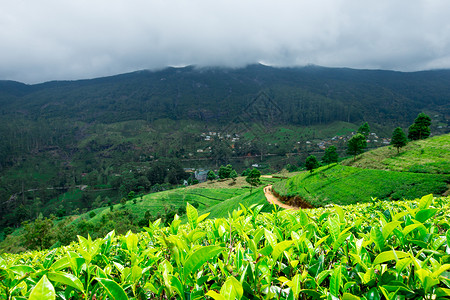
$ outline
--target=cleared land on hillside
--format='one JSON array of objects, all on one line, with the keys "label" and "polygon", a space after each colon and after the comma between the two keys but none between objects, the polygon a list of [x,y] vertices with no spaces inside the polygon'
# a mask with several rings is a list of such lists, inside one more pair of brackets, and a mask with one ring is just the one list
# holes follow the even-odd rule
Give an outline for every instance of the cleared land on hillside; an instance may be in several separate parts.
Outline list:
[{"label": "cleared land on hillside", "polygon": [[450,134],[438,136],[423,140],[411,142],[400,150],[400,154],[397,154],[397,149],[392,146],[383,147],[365,153],[358,157],[356,161],[352,159],[348,159],[342,162],[343,165],[351,166],[361,168],[376,169],[398,171],[405,171],[419,173],[427,173],[450,174]]}]

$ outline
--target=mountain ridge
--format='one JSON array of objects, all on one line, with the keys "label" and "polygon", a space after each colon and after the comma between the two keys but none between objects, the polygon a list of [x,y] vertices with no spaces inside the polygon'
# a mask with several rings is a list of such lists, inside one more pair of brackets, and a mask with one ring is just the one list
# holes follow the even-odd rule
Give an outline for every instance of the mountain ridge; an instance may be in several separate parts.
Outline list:
[{"label": "mountain ridge", "polygon": [[[346,68],[328,68],[317,66],[309,66],[298,68],[277,68],[261,65],[252,65],[238,69],[224,68],[198,68],[191,66],[180,68],[168,68],[158,71],[143,70],[99,78],[70,81],[52,81],[31,85],[10,81],[0,81],[0,109],[3,115],[22,112],[36,118],[42,115],[52,118],[61,116],[90,121],[111,122],[135,119],[152,120],[160,118],[208,120],[226,122],[243,109],[261,91],[266,92],[284,111],[281,123],[292,123],[302,125],[321,124],[336,121],[358,122],[362,120],[377,122],[382,117],[392,118],[401,110],[400,121],[404,127],[419,112],[423,110],[440,112],[446,115],[450,115],[450,70],[441,70],[410,72],[375,70],[362,70]],[[309,116],[298,117],[300,111],[307,110]],[[60,108],[52,107],[52,113],[48,113],[47,107],[56,105]],[[70,116],[66,115],[68,109],[72,110]]]}]

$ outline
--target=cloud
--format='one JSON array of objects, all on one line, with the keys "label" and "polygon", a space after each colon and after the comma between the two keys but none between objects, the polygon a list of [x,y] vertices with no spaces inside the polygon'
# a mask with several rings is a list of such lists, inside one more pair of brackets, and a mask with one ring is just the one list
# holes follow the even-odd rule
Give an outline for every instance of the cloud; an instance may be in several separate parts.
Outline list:
[{"label": "cloud", "polygon": [[298,66],[309,64],[363,68],[378,68],[408,71],[432,68],[450,68],[450,27],[447,14],[450,10],[450,2],[443,0],[392,1],[388,0],[371,1],[341,0],[302,1],[296,0],[240,0],[150,0],[98,0],[94,1],[78,0],[51,0],[29,1],[3,1],[0,8],[0,79],[12,79],[31,83],[52,80],[88,78],[109,75],[143,69],[159,69],[171,65],[227,66],[236,67],[258,62],[279,66]]}]

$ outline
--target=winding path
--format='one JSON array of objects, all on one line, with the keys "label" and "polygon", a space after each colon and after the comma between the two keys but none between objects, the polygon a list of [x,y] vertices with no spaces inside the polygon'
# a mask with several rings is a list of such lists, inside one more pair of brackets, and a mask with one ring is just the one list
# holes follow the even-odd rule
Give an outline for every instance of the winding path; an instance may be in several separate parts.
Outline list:
[{"label": "winding path", "polygon": [[272,185],[269,185],[264,188],[264,193],[266,198],[269,203],[278,205],[279,207],[287,209],[297,210],[300,208],[287,205],[279,201],[277,197],[272,193]]}]

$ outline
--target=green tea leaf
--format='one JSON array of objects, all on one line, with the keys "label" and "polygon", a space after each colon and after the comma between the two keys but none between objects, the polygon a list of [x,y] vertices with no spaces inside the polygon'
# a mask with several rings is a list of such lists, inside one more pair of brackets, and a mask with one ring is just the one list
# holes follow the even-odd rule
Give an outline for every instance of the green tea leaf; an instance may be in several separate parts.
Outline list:
[{"label": "green tea leaf", "polygon": [[184,264],[183,269],[183,276],[185,280],[192,272],[197,270],[207,261],[222,251],[225,248],[214,245],[210,246],[206,246],[201,248],[197,250],[193,253],[188,256]]},{"label": "green tea leaf", "polygon": [[36,285],[31,292],[29,298],[29,300],[39,300],[46,299],[51,300],[56,298],[56,295],[55,290],[53,286],[49,280],[48,280],[46,275],[43,275],[43,276]]},{"label": "green tea leaf", "polygon": [[275,234],[270,231],[266,229],[264,231],[266,239],[272,247],[273,249],[277,243],[277,238]]},{"label": "green tea leaf", "polygon": [[35,272],[35,271],[32,267],[25,265],[16,265],[10,267],[9,270],[18,275],[21,277],[25,275],[26,273],[30,274]]},{"label": "green tea leaf", "polygon": [[361,299],[361,298],[352,294],[348,293],[344,293],[342,299],[343,300],[357,300]]},{"label": "green tea leaf", "polygon": [[428,209],[431,204],[433,200],[433,196],[432,194],[428,194],[430,195],[423,196],[420,201],[419,204],[419,209]]},{"label": "green tea leaf", "polygon": [[439,269],[432,273],[433,278],[434,277],[437,277],[441,275],[444,272],[450,269],[450,264],[445,264],[443,265],[439,268]]},{"label": "green tea leaf", "polygon": [[339,218],[339,222],[341,223],[345,223],[344,212],[342,208],[343,207],[337,206],[339,205],[334,205],[334,209],[335,209],[337,214]]},{"label": "green tea leaf", "polygon": [[51,270],[58,271],[62,269],[66,268],[70,266],[70,258],[66,256],[56,261],[51,265],[49,269]]},{"label": "green tea leaf", "polygon": [[418,211],[415,216],[415,219],[420,222],[423,223],[432,217],[437,213],[438,209],[434,208],[429,208],[427,209],[423,209]]},{"label": "green tea leaf", "polygon": [[186,212],[189,224],[190,224],[191,229],[195,229],[197,224],[198,214],[197,210],[191,204],[187,203],[186,210]]},{"label": "green tea leaf", "polygon": [[415,223],[417,224],[411,224],[403,228],[402,232],[403,236],[405,236],[415,229],[421,226],[425,226],[423,224],[419,224]]},{"label": "green tea leaf", "polygon": [[437,288],[436,291],[436,296],[440,298],[442,297],[442,298],[446,297],[450,297],[450,289],[446,288]]},{"label": "green tea leaf", "polygon": [[395,228],[401,224],[403,222],[399,221],[393,221],[389,223],[388,223],[384,226],[383,226],[382,230],[383,238],[386,240]]},{"label": "green tea leaf", "polygon": [[137,252],[138,242],[138,238],[136,234],[129,232],[126,237],[126,241],[127,249],[132,252]]},{"label": "green tea leaf", "polygon": [[351,232],[344,232],[340,234],[337,240],[333,243],[332,248],[333,246],[333,251],[337,251],[341,245],[351,234]]},{"label": "green tea leaf", "polygon": [[447,231],[446,235],[447,247],[450,248],[450,229],[448,230]]},{"label": "green tea leaf", "polygon": [[96,277],[95,279],[99,282],[106,292],[112,299],[117,300],[127,300],[128,298],[125,292],[121,286],[111,279],[101,278]]},{"label": "green tea leaf", "polygon": [[277,261],[279,257],[285,250],[291,246],[293,242],[292,240],[287,240],[289,241],[283,241],[277,244],[273,249],[272,255],[275,262],[276,261]]},{"label": "green tea leaf", "polygon": [[379,251],[382,251],[384,247],[385,241],[385,240],[382,233],[378,227],[372,227],[371,232],[370,230],[370,235],[372,239],[377,247]]},{"label": "green tea leaf", "polygon": [[216,300],[229,300],[227,299],[223,296],[216,292],[212,290],[211,290],[207,292],[206,295]]},{"label": "green tea leaf", "polygon": [[210,212],[209,212],[207,213],[206,213],[202,215],[197,218],[196,223],[198,225],[200,223],[210,215]]},{"label": "green tea leaf", "polygon": [[342,283],[342,276],[341,267],[339,266],[335,266],[335,268],[331,276],[330,281],[330,288],[329,286],[330,292],[331,294],[336,297],[339,298],[340,294],[340,287]]},{"label": "green tea leaf", "polygon": [[337,217],[330,217],[328,220],[328,222],[329,230],[333,239],[333,241],[336,241],[338,238],[340,233],[341,233],[340,229],[340,225],[339,220]]},{"label": "green tea leaf", "polygon": [[301,276],[300,274],[296,274],[293,278],[292,280],[292,284],[291,288],[294,294],[296,299],[298,299],[299,294],[301,290]]},{"label": "green tea leaf", "polygon": [[185,299],[184,289],[183,286],[178,278],[174,276],[172,276],[171,279],[171,284],[174,289],[183,300]]},{"label": "green tea leaf", "polygon": [[396,260],[410,256],[408,255],[410,254],[400,251],[396,251],[392,250],[390,251],[386,251],[381,253],[374,259],[373,264],[374,266],[391,260]]},{"label": "green tea leaf", "polygon": [[227,279],[222,287],[220,291],[220,294],[226,298],[224,299],[241,299],[243,295],[243,288],[240,282],[235,278],[231,276],[227,278]]},{"label": "green tea leaf", "polygon": [[80,291],[84,291],[84,288],[82,283],[78,278],[73,275],[69,273],[61,272],[48,272],[48,278],[52,281],[60,283],[65,285],[70,286]]},{"label": "green tea leaf", "polygon": [[309,219],[308,216],[303,210],[299,210],[299,214],[300,220],[299,222],[303,228],[305,226],[309,223]]}]

